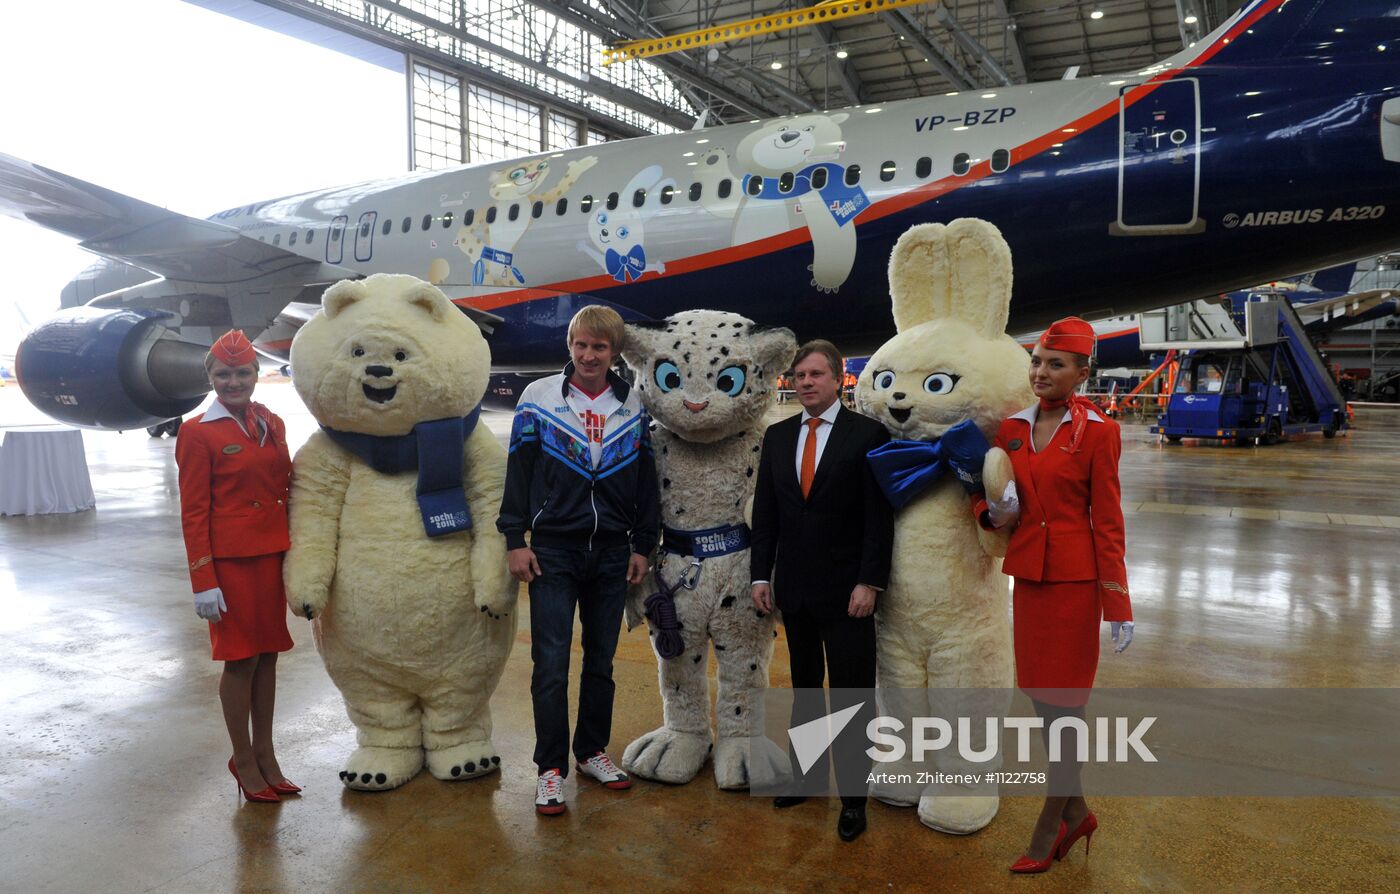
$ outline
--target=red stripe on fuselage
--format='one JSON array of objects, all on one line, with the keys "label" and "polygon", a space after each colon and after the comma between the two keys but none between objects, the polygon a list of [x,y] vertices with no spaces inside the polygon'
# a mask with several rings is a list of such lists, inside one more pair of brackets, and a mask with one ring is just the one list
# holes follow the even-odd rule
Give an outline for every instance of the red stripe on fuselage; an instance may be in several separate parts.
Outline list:
[{"label": "red stripe on fuselage", "polygon": [[[1057,143],[1065,142],[1112,117],[1120,109],[1135,104],[1184,71],[1202,65],[1266,14],[1288,0],[1268,0],[1252,13],[1186,65],[1161,72],[1122,96],[1012,150],[1012,165],[1034,157]],[[810,242],[804,227],[752,242],[667,262],[665,276],[694,272],[740,261]],[[940,197],[991,175],[990,160],[975,164],[965,176],[952,175],[871,204],[850,223],[854,226],[879,219]],[[456,298],[457,302],[486,312],[541,298],[556,297],[562,292],[594,292],[622,285],[611,276],[603,274],[553,284],[547,287],[516,290],[478,298]]]}]

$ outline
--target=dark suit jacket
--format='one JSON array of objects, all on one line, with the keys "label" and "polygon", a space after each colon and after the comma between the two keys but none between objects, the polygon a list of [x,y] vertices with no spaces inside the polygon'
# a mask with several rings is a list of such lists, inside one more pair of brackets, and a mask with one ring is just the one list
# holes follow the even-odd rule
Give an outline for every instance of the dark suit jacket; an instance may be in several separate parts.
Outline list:
[{"label": "dark suit jacket", "polygon": [[751,551],[751,580],[771,580],[777,607],[784,612],[807,612],[824,620],[846,616],[851,590],[859,583],[884,589],[888,582],[893,536],[893,513],[875,481],[866,462],[866,453],[890,439],[882,424],[841,407],[814,475],[810,497],[804,501],[796,469],[796,453],[802,413],[769,426],[764,436],[754,499]]}]

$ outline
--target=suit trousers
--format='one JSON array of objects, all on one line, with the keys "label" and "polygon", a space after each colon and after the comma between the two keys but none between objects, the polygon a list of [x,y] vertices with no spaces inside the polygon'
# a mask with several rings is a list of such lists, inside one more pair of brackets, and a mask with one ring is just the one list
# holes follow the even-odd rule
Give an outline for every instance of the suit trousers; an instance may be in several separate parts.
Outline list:
[{"label": "suit trousers", "polygon": [[[837,786],[845,806],[864,805],[871,760],[865,752],[869,746],[864,729],[876,715],[874,692],[876,681],[876,642],[874,617],[855,618],[846,616],[823,620],[807,612],[784,612],[782,617],[788,643],[794,699],[792,723],[793,727],[862,702],[862,707],[830,748],[835,759]],[[829,764],[825,755],[803,775],[794,759],[793,770],[796,794],[825,790]],[[830,685],[830,701],[822,690],[824,678]]]}]

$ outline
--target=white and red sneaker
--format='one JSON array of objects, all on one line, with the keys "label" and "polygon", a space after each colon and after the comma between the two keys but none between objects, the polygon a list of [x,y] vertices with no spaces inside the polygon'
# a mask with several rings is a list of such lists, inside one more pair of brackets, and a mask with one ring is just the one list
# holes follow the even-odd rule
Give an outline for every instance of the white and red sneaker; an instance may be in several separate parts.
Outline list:
[{"label": "white and red sneaker", "polygon": [[538,813],[545,815],[557,815],[563,813],[566,807],[562,793],[563,779],[558,770],[551,768],[538,775],[537,786],[536,808]]},{"label": "white and red sneaker", "polygon": [[593,778],[611,789],[628,789],[632,784],[630,777],[616,766],[605,752],[600,751],[585,761],[578,762],[577,767],[580,772]]}]

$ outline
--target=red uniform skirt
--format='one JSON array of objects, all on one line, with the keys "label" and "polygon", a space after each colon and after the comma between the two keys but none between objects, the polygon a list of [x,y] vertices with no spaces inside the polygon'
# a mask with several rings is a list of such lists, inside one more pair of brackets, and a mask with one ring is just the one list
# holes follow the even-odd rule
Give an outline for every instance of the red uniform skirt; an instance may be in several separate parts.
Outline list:
[{"label": "red uniform skirt", "polygon": [[209,622],[213,659],[223,661],[242,660],[262,653],[289,651],[293,645],[286,622],[287,611],[282,577],[283,553],[239,558],[215,558],[212,563],[228,609],[218,623]]},{"label": "red uniform skirt", "polygon": [[1018,687],[1027,690],[1064,690],[1059,692],[1030,692],[1036,700],[1064,706],[1076,706],[1086,704],[1098,664],[1101,610],[1097,581],[1037,582],[1015,577],[1013,596],[1013,633]]}]

